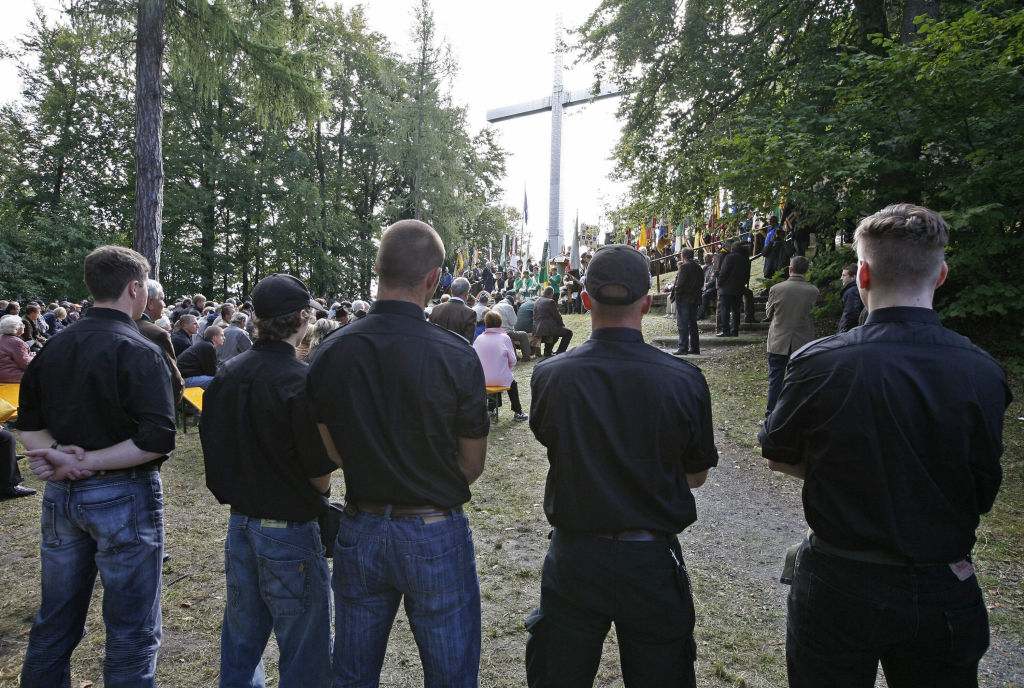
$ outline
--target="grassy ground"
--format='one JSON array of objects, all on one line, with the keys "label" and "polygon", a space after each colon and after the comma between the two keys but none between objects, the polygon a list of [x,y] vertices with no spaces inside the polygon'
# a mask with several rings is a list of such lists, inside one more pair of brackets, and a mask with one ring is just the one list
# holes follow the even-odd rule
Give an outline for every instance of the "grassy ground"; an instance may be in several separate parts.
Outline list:
[{"label": "grassy ground", "polygon": [[[540,569],[547,543],[548,528],[541,504],[548,461],[526,424],[513,422],[507,404],[490,434],[487,470],[473,488],[473,499],[467,508],[474,532],[483,605],[483,646],[480,684],[486,688],[525,685],[523,659],[526,636],[522,623],[539,598]],[[178,450],[164,468],[167,551],[164,580],[164,640],[157,672],[161,686],[187,688],[217,685],[220,619],[224,603],[222,548],[228,514],[205,489],[198,434],[179,435]],[[765,527],[762,521],[747,517],[732,524],[705,519],[684,534],[683,544],[693,578],[698,616],[699,682],[701,686],[785,686],[782,591],[773,585],[754,585],[731,558],[762,558],[774,570],[777,551],[741,554],[745,540]],[[798,483],[766,473],[756,450],[756,423],[762,413],[766,383],[763,344],[758,342],[707,355],[699,362],[711,386],[717,439],[723,462],[717,475],[746,482],[753,502],[762,490],[765,502],[778,501],[791,511],[799,509]],[[994,511],[983,519],[976,555],[992,616],[994,647],[1005,640],[1024,645],[1024,598],[1021,581],[1024,570],[1024,489],[1022,483],[1024,448],[1024,410],[1017,400],[1006,417],[1005,484]],[[34,497],[0,503],[0,643],[0,688],[15,687],[31,622],[39,602],[38,528],[41,499]],[[419,661],[403,612],[398,613],[381,685],[405,687],[423,685]],[[100,614],[101,594],[95,594],[85,636],[73,658],[73,686],[102,685],[103,626]],[[613,632],[608,640],[596,686],[621,686]],[[645,337],[675,334],[673,321],[653,315],[644,319]],[[566,325],[575,331],[574,344],[589,336],[589,316],[567,316]],[[534,363],[516,367],[524,406],[529,407],[529,381]],[[711,509],[720,494],[710,484],[702,488],[698,509]],[[276,685],[276,650],[272,641],[267,653],[268,685]],[[345,493],[340,474],[333,479],[335,496]],[[25,484],[42,488],[33,476]],[[731,493],[733,482],[721,489]]]}]

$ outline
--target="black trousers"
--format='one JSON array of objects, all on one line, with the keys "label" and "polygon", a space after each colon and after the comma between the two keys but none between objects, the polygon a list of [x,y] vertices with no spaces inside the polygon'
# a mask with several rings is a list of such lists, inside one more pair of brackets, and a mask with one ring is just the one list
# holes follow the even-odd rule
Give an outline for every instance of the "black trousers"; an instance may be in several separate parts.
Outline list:
[{"label": "black trousers", "polygon": [[890,688],[976,688],[978,663],[988,647],[989,633],[986,609],[977,580],[973,575],[961,582],[948,565],[920,566],[895,566],[858,562],[824,553],[806,543],[800,552],[788,603],[787,626],[787,665],[790,688],[871,688],[880,662]]},{"label": "black trousers", "polygon": [[0,427],[0,494],[6,494],[15,486],[21,483],[23,479],[18,467],[16,457],[16,445],[14,435],[5,428]]},{"label": "black trousers", "polygon": [[723,294],[719,292],[719,309],[721,313],[721,317],[722,331],[726,333],[734,336],[738,335],[742,302],[742,295]]},{"label": "black trousers", "polygon": [[554,340],[560,340],[557,342],[558,346],[553,353],[562,353],[566,351],[573,336],[573,332],[567,328],[563,327],[555,334],[543,338],[544,356],[550,356],[552,353],[552,348],[554,344]]},{"label": "black trousers", "polygon": [[[513,380],[508,390],[508,394],[512,411],[517,414],[522,413],[522,407],[519,395],[517,382]],[[494,411],[496,405],[490,397],[488,399],[488,411]]]},{"label": "black trousers", "polygon": [[627,688],[687,688],[695,686],[694,606],[677,539],[651,542],[629,542],[555,529],[543,567],[540,605],[525,622],[529,633],[526,649],[527,676],[529,688],[591,688],[599,667],[603,644],[611,623],[615,623],[624,683]]}]

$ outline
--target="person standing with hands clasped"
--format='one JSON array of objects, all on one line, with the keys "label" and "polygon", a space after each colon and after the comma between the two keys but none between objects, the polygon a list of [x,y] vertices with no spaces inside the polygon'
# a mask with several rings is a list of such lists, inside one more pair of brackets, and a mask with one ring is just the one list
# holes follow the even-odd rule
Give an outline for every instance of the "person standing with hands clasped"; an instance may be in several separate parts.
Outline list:
[{"label": "person standing with hands clasped", "polygon": [[266,684],[262,655],[273,629],[280,652],[279,667],[281,688],[327,687],[331,684],[330,577],[318,521],[327,511],[331,472],[338,466],[328,457],[306,404],[305,383],[309,365],[295,357],[295,346],[305,333],[308,308],[317,307],[304,283],[289,274],[273,274],[260,281],[253,290],[257,339],[251,349],[225,361],[205,392],[200,427],[208,487],[220,503],[232,506],[225,545],[225,569],[228,599],[223,613],[220,688],[262,687]]},{"label": "person standing with hands clasped", "polygon": [[20,384],[19,431],[34,474],[47,482],[43,498],[41,546],[41,604],[32,627],[21,676],[23,688],[47,688],[70,685],[70,655],[81,639],[97,572],[103,581],[103,621],[107,629],[103,676],[105,686],[156,686],[155,671],[161,632],[160,598],[164,539],[162,486],[158,469],[175,446],[176,431],[170,368],[166,354],[139,332],[134,322],[146,309],[148,261],[134,250],[102,245],[85,258],[84,277],[95,304],[77,324],[56,337],[31,361]]},{"label": "person standing with hands clasped", "polygon": [[[709,390],[699,369],[643,342],[641,324],[652,303],[647,259],[628,245],[612,245],[597,249],[587,273],[584,305],[592,311],[592,338],[565,354],[538,364],[532,374],[531,430],[547,450],[549,466],[543,509],[554,530],[543,566],[540,605],[527,620],[526,671],[530,688],[576,688],[593,684],[610,624],[616,625],[624,684],[629,688],[667,688],[695,686],[694,606],[677,534],[697,519],[692,489],[704,484],[709,468],[717,465]],[[637,409],[656,413],[656,434],[634,420]]]},{"label": "person standing with hands clasped", "polygon": [[943,327],[932,306],[934,293],[949,273],[943,255],[950,231],[940,214],[918,205],[892,205],[863,220],[856,230],[857,284],[869,315],[863,326],[809,343],[792,355],[779,400],[759,435],[770,468],[802,479],[805,516],[812,532],[797,552],[788,603],[786,651],[789,685],[794,688],[833,686],[872,688],[880,661],[889,687],[976,688],[978,663],[988,647],[987,611],[970,558],[981,514],[990,511],[1001,483],[1002,423],[1011,396],[999,362],[961,336]]}]

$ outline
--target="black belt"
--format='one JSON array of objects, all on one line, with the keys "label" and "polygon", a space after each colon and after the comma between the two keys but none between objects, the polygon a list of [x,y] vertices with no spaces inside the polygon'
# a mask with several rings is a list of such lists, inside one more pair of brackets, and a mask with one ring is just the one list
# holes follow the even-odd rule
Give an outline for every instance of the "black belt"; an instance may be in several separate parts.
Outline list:
[{"label": "black belt", "polygon": [[445,507],[434,505],[397,505],[385,503],[357,501],[346,503],[345,512],[352,516],[356,511],[377,515],[389,515],[396,518],[409,517],[421,517],[446,516],[455,513],[461,513],[463,509],[462,505],[451,507]]},{"label": "black belt", "polygon": [[922,567],[945,566],[945,563],[937,562],[916,562],[901,554],[885,550],[876,549],[860,550],[849,550],[830,543],[814,533],[810,533],[808,538],[812,548],[836,557],[867,563],[891,566],[910,567]]},{"label": "black belt", "polygon": [[636,542],[665,541],[669,539],[670,535],[663,532],[640,529],[632,529],[615,532],[583,531],[579,531],[579,534],[590,535],[602,538],[621,541]]},{"label": "black belt", "polygon": [[161,460],[155,460],[127,468],[101,471],[95,472],[94,477],[106,477],[132,475],[136,475],[155,471],[159,472],[161,466],[163,461]]}]

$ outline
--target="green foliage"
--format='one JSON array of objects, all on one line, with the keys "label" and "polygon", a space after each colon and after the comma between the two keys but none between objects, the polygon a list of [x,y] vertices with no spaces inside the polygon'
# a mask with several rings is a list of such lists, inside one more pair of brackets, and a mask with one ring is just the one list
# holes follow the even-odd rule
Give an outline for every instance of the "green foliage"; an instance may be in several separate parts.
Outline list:
[{"label": "green foliage", "polygon": [[902,14],[910,2],[763,3],[752,0],[692,0],[676,11],[659,0],[605,0],[578,32],[584,56],[597,61],[602,73],[628,85],[620,112],[626,123],[617,150],[620,175],[633,181],[631,208],[667,207],[676,218],[692,213],[705,217],[722,188],[744,209],[763,212],[784,202],[818,231],[819,241],[828,244],[836,231],[850,232],[861,218],[892,202],[919,202],[943,213],[953,226],[948,257],[952,282],[938,292],[937,308],[961,329],[973,322],[1004,318],[1016,336],[1024,323],[1024,304],[1016,276],[1024,227],[1024,10],[1019,3],[999,0],[941,3],[941,15],[902,25]]},{"label": "green foliage", "polygon": [[[164,234],[161,280],[171,298],[200,291],[215,297],[247,294],[262,276],[284,270],[303,278],[315,292],[356,294],[370,288],[376,243],[384,227],[399,219],[418,215],[438,228],[449,250],[497,243],[515,222],[512,210],[496,203],[506,158],[489,129],[470,133],[464,109],[451,102],[447,83],[454,67],[444,46],[435,46],[427,3],[422,5],[414,27],[423,40],[417,53],[407,60],[394,54],[385,38],[368,30],[362,8],[346,9],[297,0],[248,3],[237,0],[190,0],[168,3],[166,68],[164,76]],[[96,244],[131,242],[134,177],[134,19],[138,0],[77,0],[63,20],[52,26],[39,18],[20,48],[26,100],[0,109],[0,259],[17,268],[0,272],[0,295],[82,297],[81,257]]]}]

